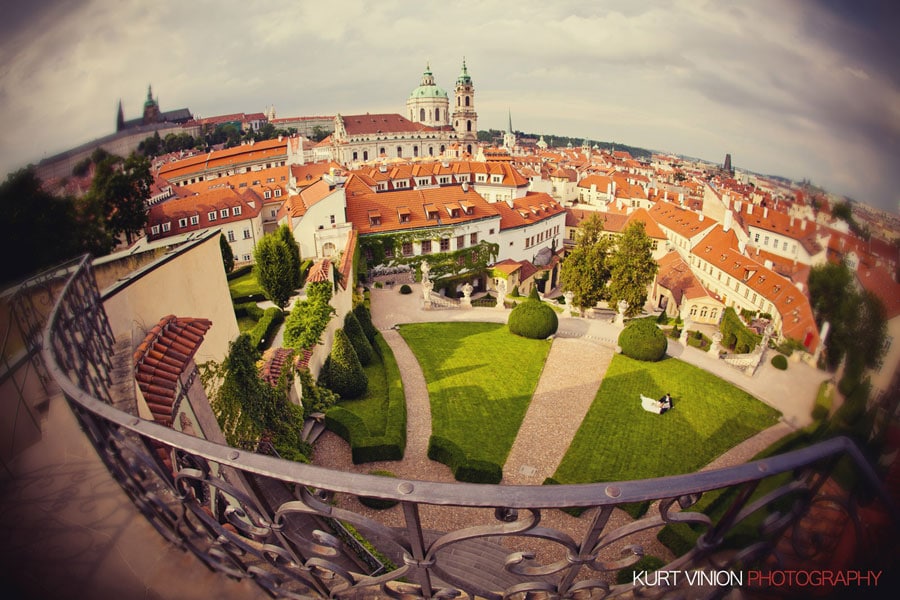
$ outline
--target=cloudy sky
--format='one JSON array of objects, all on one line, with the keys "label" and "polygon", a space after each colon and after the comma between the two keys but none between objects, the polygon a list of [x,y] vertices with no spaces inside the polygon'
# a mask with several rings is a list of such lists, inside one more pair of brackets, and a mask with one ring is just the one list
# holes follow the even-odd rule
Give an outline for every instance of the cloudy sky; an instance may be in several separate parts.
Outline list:
[{"label": "cloudy sky", "polygon": [[260,111],[273,104],[279,116],[400,112],[429,61],[439,85],[451,91],[464,55],[475,85],[479,128],[505,129],[510,110],[515,129],[619,142],[719,161],[730,151],[736,167],[811,181],[832,191],[898,213],[900,189],[892,180],[900,167],[900,9],[893,0],[605,1],[488,0],[420,1],[258,1],[34,0],[5,8],[0,30],[0,115],[4,128],[0,158],[3,173],[113,131],[118,100],[122,99],[126,119],[140,116],[149,83],[164,110],[186,107],[199,116]]}]

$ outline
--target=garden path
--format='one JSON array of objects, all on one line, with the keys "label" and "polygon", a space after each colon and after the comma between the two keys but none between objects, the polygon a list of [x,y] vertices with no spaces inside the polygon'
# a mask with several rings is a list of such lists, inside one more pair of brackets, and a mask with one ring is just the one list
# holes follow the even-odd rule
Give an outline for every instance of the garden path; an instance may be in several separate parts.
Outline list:
[{"label": "garden path", "polygon": [[505,484],[541,485],[546,478],[553,475],[592,403],[614,354],[613,348],[590,339],[557,337],[553,342],[530,404],[504,467],[503,480]]}]

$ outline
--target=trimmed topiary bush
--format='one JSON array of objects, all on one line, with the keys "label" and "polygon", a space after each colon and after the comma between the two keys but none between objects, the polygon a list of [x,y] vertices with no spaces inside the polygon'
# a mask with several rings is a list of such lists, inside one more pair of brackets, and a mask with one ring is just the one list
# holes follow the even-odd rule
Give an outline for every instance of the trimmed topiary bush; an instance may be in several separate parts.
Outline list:
[{"label": "trimmed topiary bush", "polygon": [[401,294],[407,295],[412,293],[412,289],[411,288],[408,284],[405,284],[401,285],[400,290],[399,290]]},{"label": "trimmed topiary bush", "polygon": [[772,366],[780,370],[786,370],[788,366],[788,362],[786,357],[781,354],[777,354],[772,357],[771,361]]},{"label": "trimmed topiary bush", "polygon": [[618,344],[622,349],[622,354],[634,359],[644,361],[659,361],[665,356],[667,345],[666,336],[657,326],[653,319],[638,319],[630,322],[618,337]]},{"label": "trimmed topiary bush", "polygon": [[344,331],[347,335],[359,359],[360,363],[364,366],[371,364],[375,356],[375,352],[372,347],[354,313],[351,311],[346,314],[344,322]]},{"label": "trimmed topiary bush", "polygon": [[378,332],[374,326],[371,319],[371,314],[364,304],[358,304],[353,308],[353,312],[357,319],[370,343],[374,343]]},{"label": "trimmed topiary bush", "polygon": [[366,374],[347,335],[342,329],[338,329],[335,333],[332,350],[325,364],[320,377],[326,386],[345,400],[360,397],[365,393],[368,383]]},{"label": "trimmed topiary bush", "polygon": [[538,300],[529,300],[518,305],[511,311],[507,324],[511,333],[530,339],[544,339],[557,332],[558,326],[558,318],[554,310],[549,306]]},{"label": "trimmed topiary bush", "polygon": [[447,465],[451,470],[458,481],[477,483],[499,484],[502,479],[502,467],[492,462],[481,460],[468,460],[464,452],[459,446],[449,439],[432,435],[430,439],[427,454],[430,459]]}]

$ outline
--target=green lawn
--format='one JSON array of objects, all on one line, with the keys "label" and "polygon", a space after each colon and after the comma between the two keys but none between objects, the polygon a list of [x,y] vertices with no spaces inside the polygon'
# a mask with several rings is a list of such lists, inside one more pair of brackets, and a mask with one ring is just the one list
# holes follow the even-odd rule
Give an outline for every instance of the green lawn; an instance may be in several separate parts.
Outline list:
[{"label": "green lawn", "polygon": [[[707,372],[671,357],[655,363],[640,362],[621,355],[615,355],[592,405],[554,477],[559,483],[581,483],[648,478],[694,472],[733,446],[777,422],[780,413],[757,400],[747,393]],[[657,399],[668,392],[673,397],[674,409],[659,416],[641,409],[640,393]]]},{"label": "green lawn", "polygon": [[260,287],[252,270],[250,270],[246,273],[229,281],[230,294],[232,298],[239,298],[254,295],[265,295],[261,287]]},{"label": "green lawn", "polygon": [[505,325],[492,323],[451,323],[403,324],[399,330],[421,365],[427,382],[431,406],[433,435],[447,438],[459,446],[470,460],[485,460],[502,466],[514,441],[536,386],[550,347],[550,341],[526,339],[510,334]]}]

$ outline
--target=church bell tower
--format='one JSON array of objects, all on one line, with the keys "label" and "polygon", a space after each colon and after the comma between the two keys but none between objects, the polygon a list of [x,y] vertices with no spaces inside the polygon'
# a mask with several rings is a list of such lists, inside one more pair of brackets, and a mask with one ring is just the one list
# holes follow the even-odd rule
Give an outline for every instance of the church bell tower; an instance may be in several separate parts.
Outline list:
[{"label": "church bell tower", "polygon": [[455,103],[452,115],[452,124],[457,134],[461,146],[468,154],[473,154],[477,140],[477,115],[474,104],[474,88],[472,80],[467,71],[465,59],[463,59],[462,68],[455,87]]}]

